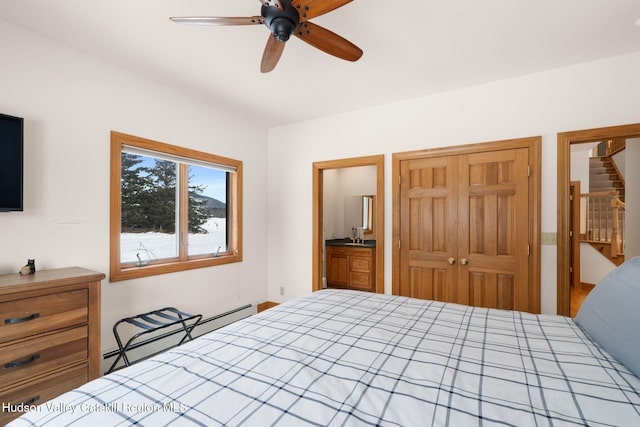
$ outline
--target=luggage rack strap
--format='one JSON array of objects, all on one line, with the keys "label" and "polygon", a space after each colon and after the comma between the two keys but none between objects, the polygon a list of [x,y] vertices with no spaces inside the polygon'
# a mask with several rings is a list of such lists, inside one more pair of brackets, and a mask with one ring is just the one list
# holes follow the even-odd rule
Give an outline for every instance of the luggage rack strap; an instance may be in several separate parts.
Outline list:
[{"label": "luggage rack strap", "polygon": [[155,327],[139,321],[138,322],[137,318],[129,318],[125,319],[126,322],[143,329],[150,330],[155,329]]},{"label": "luggage rack strap", "polygon": [[[158,320],[146,315],[141,315],[140,318],[146,321],[146,322],[162,326],[166,324],[167,323],[166,321]],[[180,319],[173,319],[173,321],[178,320]]]},{"label": "luggage rack strap", "polygon": [[[200,321],[203,315],[199,314],[190,314],[179,310],[173,307],[165,307],[165,308],[124,318],[116,322],[113,327],[113,331],[118,347],[118,356],[106,373],[112,372],[115,368],[118,362],[122,359],[124,366],[129,366],[137,361],[130,362],[126,353],[132,345],[132,343],[142,336],[172,326],[181,325],[184,335],[178,344],[179,346],[188,340],[192,340],[191,332]],[[119,325],[125,322],[144,330],[131,336],[127,342],[123,345],[118,329]],[[158,337],[154,338],[149,338],[135,345],[136,348],[156,341],[164,337]]]}]

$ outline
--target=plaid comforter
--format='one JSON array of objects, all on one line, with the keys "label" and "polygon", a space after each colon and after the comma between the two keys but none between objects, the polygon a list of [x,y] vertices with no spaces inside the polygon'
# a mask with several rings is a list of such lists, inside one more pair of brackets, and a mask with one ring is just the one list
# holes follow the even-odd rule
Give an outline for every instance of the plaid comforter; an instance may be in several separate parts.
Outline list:
[{"label": "plaid comforter", "polygon": [[570,318],[488,309],[352,291],[325,290],[295,300],[240,321],[157,356],[101,378],[39,406],[13,422],[11,426],[114,426],[135,424],[147,426],[173,425],[230,426],[304,425],[333,426],[383,425],[388,426],[447,426],[500,425],[527,426],[602,425],[640,425],[640,380],[590,340]]}]

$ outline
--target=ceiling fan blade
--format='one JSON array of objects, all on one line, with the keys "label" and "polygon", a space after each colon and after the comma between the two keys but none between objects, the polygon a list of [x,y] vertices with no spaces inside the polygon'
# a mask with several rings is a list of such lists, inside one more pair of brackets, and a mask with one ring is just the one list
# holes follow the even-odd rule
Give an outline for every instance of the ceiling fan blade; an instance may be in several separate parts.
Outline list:
[{"label": "ceiling fan blade", "polygon": [[279,10],[283,10],[284,8],[281,3],[280,0],[260,0],[263,6],[271,7],[275,7],[279,9]]},{"label": "ceiling fan blade", "polygon": [[303,22],[331,11],[351,2],[353,0],[294,0],[290,3],[298,12],[300,21]]},{"label": "ceiling fan blade", "polygon": [[347,40],[325,28],[310,22],[304,22],[294,34],[297,37],[324,52],[342,59],[352,61],[356,61],[362,56],[363,51],[355,45]]},{"label": "ceiling fan blade", "polygon": [[264,23],[264,19],[262,16],[242,17],[214,17],[194,16],[192,17],[170,17],[170,20],[176,23],[183,24],[215,26],[245,25],[258,25]]},{"label": "ceiling fan blade", "polygon": [[270,34],[266,44],[261,63],[261,73],[267,73],[273,70],[277,64],[283,52],[286,43],[281,41],[271,34]]}]

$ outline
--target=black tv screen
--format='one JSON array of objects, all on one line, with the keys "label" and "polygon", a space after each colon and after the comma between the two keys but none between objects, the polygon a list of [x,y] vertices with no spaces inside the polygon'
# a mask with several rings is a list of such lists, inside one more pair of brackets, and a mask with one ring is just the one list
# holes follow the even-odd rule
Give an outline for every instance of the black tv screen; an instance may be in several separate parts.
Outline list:
[{"label": "black tv screen", "polygon": [[0,212],[5,211],[23,211],[23,118],[0,114]]}]

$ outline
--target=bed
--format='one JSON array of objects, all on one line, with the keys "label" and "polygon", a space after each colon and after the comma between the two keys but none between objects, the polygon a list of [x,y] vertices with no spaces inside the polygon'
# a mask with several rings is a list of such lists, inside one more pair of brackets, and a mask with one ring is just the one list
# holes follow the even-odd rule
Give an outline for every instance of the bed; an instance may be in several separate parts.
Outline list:
[{"label": "bed", "polygon": [[122,426],[134,424],[148,426],[228,426],[305,425],[328,426],[462,426],[487,425],[544,426],[600,425],[605,426],[640,425],[640,379],[596,342],[572,319],[560,316],[537,315],[346,290],[321,290],[242,320],[142,362],[103,377],[32,409],[9,425],[14,426]]}]

